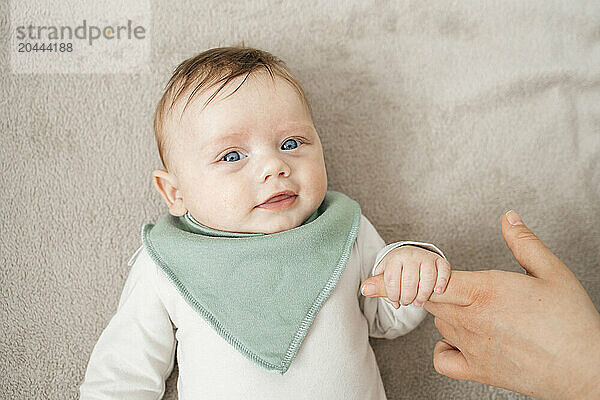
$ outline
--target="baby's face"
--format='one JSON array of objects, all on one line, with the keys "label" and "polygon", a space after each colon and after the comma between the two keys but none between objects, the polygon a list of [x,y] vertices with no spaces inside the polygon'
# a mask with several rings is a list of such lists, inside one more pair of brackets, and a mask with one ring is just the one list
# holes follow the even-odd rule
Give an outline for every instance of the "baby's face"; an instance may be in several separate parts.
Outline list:
[{"label": "baby's face", "polygon": [[[182,215],[187,209],[198,222],[218,230],[248,233],[275,233],[297,227],[317,209],[323,200],[327,189],[327,177],[321,142],[308,111],[295,90],[285,79],[276,76],[274,85],[266,71],[252,73],[234,94],[226,98],[243,80],[244,76],[234,79],[200,112],[203,103],[216,91],[216,87],[197,97],[188,105],[179,123],[174,118],[171,123],[174,139],[171,158],[175,164],[176,178],[183,206],[177,214]],[[296,194],[295,201],[286,207],[268,208],[258,206],[274,194],[288,189]],[[184,107],[179,103],[179,112]]]}]

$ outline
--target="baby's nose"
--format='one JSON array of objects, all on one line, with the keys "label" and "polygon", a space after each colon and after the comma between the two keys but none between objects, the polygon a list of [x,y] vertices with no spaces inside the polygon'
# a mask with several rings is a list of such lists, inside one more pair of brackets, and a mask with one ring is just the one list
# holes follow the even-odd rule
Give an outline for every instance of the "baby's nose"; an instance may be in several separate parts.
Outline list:
[{"label": "baby's nose", "polygon": [[267,178],[275,176],[289,177],[291,170],[289,166],[283,160],[279,159],[273,159],[266,165],[265,165],[262,173],[260,178],[261,182],[267,181]]}]

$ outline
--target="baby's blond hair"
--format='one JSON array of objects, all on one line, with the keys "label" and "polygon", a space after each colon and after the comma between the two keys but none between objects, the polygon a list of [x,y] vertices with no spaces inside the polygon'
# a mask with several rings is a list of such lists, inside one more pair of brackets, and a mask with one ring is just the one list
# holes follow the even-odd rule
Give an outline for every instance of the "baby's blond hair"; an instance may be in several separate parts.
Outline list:
[{"label": "baby's blond hair", "polygon": [[161,161],[167,171],[171,167],[169,155],[173,136],[168,133],[164,122],[174,106],[188,90],[193,87],[185,103],[182,114],[193,97],[206,91],[222,81],[223,83],[202,106],[201,112],[220,91],[234,78],[246,74],[246,76],[242,82],[229,96],[239,89],[251,73],[261,70],[268,71],[273,81],[275,75],[285,79],[295,88],[311,116],[311,108],[302,86],[292,74],[284,62],[270,53],[263,50],[242,46],[224,47],[210,49],[185,60],[175,69],[156,108],[154,116],[154,131]]}]

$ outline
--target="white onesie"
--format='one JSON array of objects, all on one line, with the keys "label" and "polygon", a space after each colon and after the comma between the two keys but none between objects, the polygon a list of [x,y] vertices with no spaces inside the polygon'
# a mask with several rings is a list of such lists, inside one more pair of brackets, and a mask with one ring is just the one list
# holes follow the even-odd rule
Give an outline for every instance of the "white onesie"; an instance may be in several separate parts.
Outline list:
[{"label": "white onesie", "polygon": [[182,297],[161,269],[155,264],[142,245],[127,263],[132,267],[123,289],[117,311],[102,333],[91,354],[84,380],[79,389],[81,400],[106,399],[154,400],[163,398],[166,380],[173,370],[176,354],[179,372],[177,387],[179,399],[262,399],[361,399],[385,400],[386,396],[376,360],[367,337],[394,339],[409,332],[419,325],[427,313],[424,308],[411,305],[396,309],[383,298],[363,297],[359,291],[361,283],[370,276],[381,259],[395,247],[410,244],[420,246],[446,257],[435,245],[420,242],[402,241],[387,245],[367,218],[361,214],[360,227],[347,264],[335,288],[318,313],[287,372],[283,375],[265,370],[246,358],[221,337]]}]

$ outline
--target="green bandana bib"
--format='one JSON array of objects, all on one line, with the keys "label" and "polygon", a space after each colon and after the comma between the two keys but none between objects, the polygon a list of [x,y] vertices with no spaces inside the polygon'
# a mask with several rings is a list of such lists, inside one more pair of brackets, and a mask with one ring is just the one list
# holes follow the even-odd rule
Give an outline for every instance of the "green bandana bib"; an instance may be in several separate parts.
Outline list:
[{"label": "green bandana bib", "polygon": [[289,367],[318,312],[335,287],[346,265],[359,228],[361,213],[359,204],[341,192],[328,190],[323,201],[316,211],[298,227],[271,234],[225,232],[199,224],[189,213],[178,218],[167,213],[154,224],[145,224],[142,229],[142,243],[152,259],[166,274],[182,296],[194,310],[212,326],[218,334],[250,360],[270,371],[284,374]]}]

